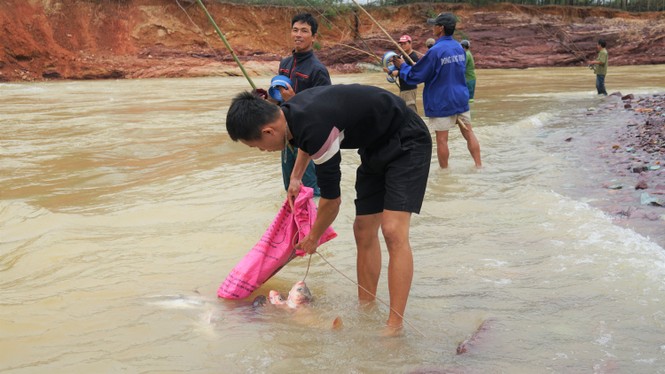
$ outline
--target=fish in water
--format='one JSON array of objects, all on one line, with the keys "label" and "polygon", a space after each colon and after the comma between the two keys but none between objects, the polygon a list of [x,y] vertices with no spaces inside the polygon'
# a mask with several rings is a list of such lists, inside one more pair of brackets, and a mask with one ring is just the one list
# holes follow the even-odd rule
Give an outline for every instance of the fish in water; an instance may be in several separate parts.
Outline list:
[{"label": "fish in water", "polygon": [[290,308],[294,309],[300,307],[298,306],[309,304],[312,299],[312,294],[307,286],[304,281],[298,281],[294,285],[289,292],[286,301],[283,297],[278,291],[272,290],[269,292],[269,296],[268,298],[271,304],[276,305],[285,305]]},{"label": "fish in water", "polygon": [[482,341],[487,339],[487,335],[490,334],[490,331],[495,324],[495,319],[490,318],[482,321],[482,322],[473,334],[468,338],[461,342],[458,346],[456,351],[458,355],[466,353],[475,350]]},{"label": "fish in water", "polygon": [[[304,281],[298,281],[290,290],[286,299],[276,290],[270,290],[268,297],[261,295],[256,297],[253,302],[253,307],[260,307],[265,305],[269,302],[270,304],[296,311],[294,320],[300,323],[312,326],[318,326],[319,324],[316,319],[316,315],[312,314],[312,310],[302,307],[309,305],[312,300],[312,296],[311,292]],[[326,325],[330,328],[331,326],[333,330],[341,330],[343,326],[343,320],[339,316],[334,319],[331,325]]]},{"label": "fish in water", "polygon": [[152,296],[147,298],[148,304],[158,306],[165,309],[199,309],[205,307],[206,301],[199,295],[194,296],[178,294],[179,295],[160,295]]}]

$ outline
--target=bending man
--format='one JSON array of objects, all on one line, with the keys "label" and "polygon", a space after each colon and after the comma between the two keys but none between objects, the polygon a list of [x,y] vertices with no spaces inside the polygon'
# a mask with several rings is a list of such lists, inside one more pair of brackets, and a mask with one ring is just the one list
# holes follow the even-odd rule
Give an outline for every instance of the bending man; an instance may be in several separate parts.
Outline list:
[{"label": "bending man", "polygon": [[[292,177],[301,177],[310,158],[303,156],[303,152],[314,160],[321,195],[317,216],[310,232],[296,247],[314,254],[323,231],[336,219],[341,203],[341,149],[358,149],[361,161],[356,174],[356,215],[353,227],[357,248],[357,274],[359,285],[358,293],[360,301],[374,301],[381,270],[381,252],[378,231],[382,231],[389,252],[388,279],[391,311],[387,320],[387,334],[400,333],[413,275],[413,259],[409,239],[411,213],[419,213],[425,193],[431,157],[431,136],[422,119],[397,96],[381,88],[361,85],[335,85],[320,87],[314,87],[300,93],[278,107],[249,93],[243,93],[234,98],[227,114],[226,124],[230,139],[267,151],[281,151],[287,143],[301,148]],[[290,201],[298,194],[300,186],[292,181],[288,193]]]}]

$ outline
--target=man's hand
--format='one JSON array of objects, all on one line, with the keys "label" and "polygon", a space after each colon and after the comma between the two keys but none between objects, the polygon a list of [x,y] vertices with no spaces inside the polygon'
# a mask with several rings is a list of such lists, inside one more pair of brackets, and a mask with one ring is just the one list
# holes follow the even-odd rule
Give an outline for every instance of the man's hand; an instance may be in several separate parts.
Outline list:
[{"label": "man's hand", "polygon": [[397,77],[399,74],[399,70],[395,70],[391,71],[390,69],[384,67],[383,69],[385,73],[386,73],[390,76]]},{"label": "man's hand", "polygon": [[295,93],[292,87],[287,83],[286,82],[287,88],[280,86],[278,88],[282,96],[283,101],[285,102],[289,100],[294,96],[295,96]]},{"label": "man's hand", "polygon": [[392,61],[393,63],[396,67],[400,67],[404,62],[404,61],[401,57],[397,56],[395,56]]},{"label": "man's hand", "polygon": [[292,178],[290,180],[289,186],[287,190],[287,196],[291,209],[293,209],[295,201],[300,192],[300,191],[302,184],[301,180]]},{"label": "man's hand", "polygon": [[266,100],[268,100],[269,96],[267,91],[261,88],[253,89],[251,93]]},{"label": "man's hand", "polygon": [[315,238],[310,234],[308,234],[299,242],[295,245],[295,248],[298,249],[305,251],[308,254],[312,254],[316,252],[320,238]]}]

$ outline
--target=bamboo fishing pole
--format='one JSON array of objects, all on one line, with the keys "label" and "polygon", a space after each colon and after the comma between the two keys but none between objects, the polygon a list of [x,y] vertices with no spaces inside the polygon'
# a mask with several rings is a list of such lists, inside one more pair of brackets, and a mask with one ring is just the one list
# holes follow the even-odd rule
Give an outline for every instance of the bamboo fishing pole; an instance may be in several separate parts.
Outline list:
[{"label": "bamboo fishing pole", "polygon": [[254,83],[247,73],[242,64],[239,60],[237,56],[229,43],[222,32],[201,0],[196,0],[199,5],[203,10],[216,31],[229,51],[245,77],[253,89],[256,90],[256,87]]},{"label": "bamboo fishing pole", "polygon": [[[356,0],[352,0],[379,28],[397,47],[404,57],[406,59],[410,62],[411,65],[414,65],[415,63],[405,51],[401,47],[380,24],[380,23],[373,18],[370,13],[361,6]],[[461,119],[457,118],[456,123],[461,127],[468,131],[468,127],[466,125]]]},{"label": "bamboo fishing pole", "polygon": [[410,62],[411,65],[415,64],[415,63],[410,57],[401,47],[380,24],[380,23],[373,18],[370,13],[363,8],[356,0],[351,0],[370,18],[389,39],[392,43],[393,42],[406,59]]}]

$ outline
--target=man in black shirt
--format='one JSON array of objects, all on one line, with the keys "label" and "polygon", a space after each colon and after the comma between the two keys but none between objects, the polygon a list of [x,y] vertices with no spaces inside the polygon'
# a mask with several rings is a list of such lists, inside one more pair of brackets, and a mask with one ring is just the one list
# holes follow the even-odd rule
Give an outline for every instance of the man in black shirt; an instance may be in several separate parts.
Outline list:
[{"label": "man in black shirt", "polygon": [[[310,156],[316,165],[316,172],[321,193],[316,219],[310,232],[297,246],[309,253],[315,253],[322,234],[333,222],[337,216],[341,202],[341,156],[340,149],[358,149],[361,161],[356,174],[356,216],[353,227],[357,248],[357,268],[359,300],[374,301],[381,269],[381,254],[378,230],[382,230],[389,254],[388,279],[391,309],[387,322],[387,334],[395,334],[401,331],[413,274],[413,260],[409,239],[411,213],[420,213],[428,178],[432,148],[430,132],[420,117],[406,106],[403,100],[381,88],[356,84],[315,87],[300,93],[278,107],[250,93],[244,93],[235,97],[227,113],[226,126],[231,139],[266,151],[280,151],[289,143],[299,147],[301,151],[295,165],[292,179],[302,175],[309,158],[300,159],[303,153]],[[288,194],[291,202],[299,191],[289,189]]]},{"label": "man in black shirt", "polygon": [[[400,96],[406,103],[408,107],[417,113],[416,99],[417,97],[417,85],[411,85],[404,81],[399,75],[399,68],[390,73],[394,77],[399,77],[399,84]],[[399,40],[398,44],[408,55],[413,62],[412,64],[407,58],[401,57],[411,66],[419,60],[418,56],[412,48],[412,38],[408,35],[402,35]]]}]

